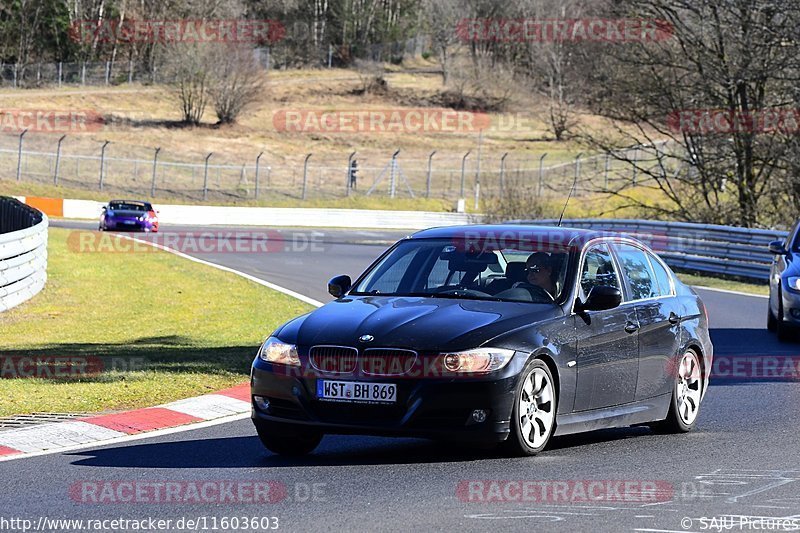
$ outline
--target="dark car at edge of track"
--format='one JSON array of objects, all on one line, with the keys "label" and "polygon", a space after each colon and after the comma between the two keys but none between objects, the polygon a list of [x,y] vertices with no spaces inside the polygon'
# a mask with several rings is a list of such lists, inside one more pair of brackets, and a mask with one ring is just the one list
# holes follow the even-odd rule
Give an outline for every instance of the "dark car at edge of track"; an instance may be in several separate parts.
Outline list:
[{"label": "dark car at edge of track", "polygon": [[158,213],[149,202],[129,200],[112,200],[102,208],[99,223],[99,230],[158,232],[159,226]]},{"label": "dark car at edge of track", "polygon": [[767,322],[767,327],[771,332],[776,332],[779,340],[784,341],[794,340],[800,328],[800,262],[797,257],[800,252],[800,219],[794,223],[785,240],[777,240],[769,243],[769,252],[774,255],[769,277],[769,298]]},{"label": "dark car at edge of track", "polygon": [[300,455],[312,452],[326,433],[433,438],[503,446],[510,454],[533,455],[543,450],[552,436],[623,426],[646,425],[663,432],[687,432],[694,428],[708,384],[713,355],[705,307],[696,293],[677,279],[660,258],[638,240],[612,234],[568,228],[510,225],[479,225],[427,229],[399,241],[382,254],[353,284],[348,276],[336,276],[327,285],[335,300],[278,328],[262,343],[251,368],[252,419],[263,445],[277,454]]}]

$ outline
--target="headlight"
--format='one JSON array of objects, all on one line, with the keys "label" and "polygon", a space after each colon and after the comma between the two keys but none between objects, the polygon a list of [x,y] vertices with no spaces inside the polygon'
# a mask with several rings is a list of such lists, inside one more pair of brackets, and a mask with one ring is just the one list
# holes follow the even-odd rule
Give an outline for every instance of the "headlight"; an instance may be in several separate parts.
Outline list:
[{"label": "headlight", "polygon": [[296,346],[291,344],[283,343],[273,337],[269,337],[261,347],[258,354],[261,359],[268,362],[273,363],[295,366],[300,366],[300,362]]},{"label": "headlight", "polygon": [[441,354],[443,358],[444,368],[449,371],[463,373],[484,373],[498,370],[506,366],[514,354],[513,350],[494,348],[485,348],[458,352]]},{"label": "headlight", "polygon": [[789,288],[796,291],[800,291],[800,277],[793,277],[793,276],[787,278],[787,282],[788,288]]}]

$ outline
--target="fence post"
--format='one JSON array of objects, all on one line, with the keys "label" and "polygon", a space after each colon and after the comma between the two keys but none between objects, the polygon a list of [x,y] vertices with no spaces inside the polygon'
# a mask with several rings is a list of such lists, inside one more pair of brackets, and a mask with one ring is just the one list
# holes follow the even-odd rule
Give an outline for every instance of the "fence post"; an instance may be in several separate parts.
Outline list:
[{"label": "fence post", "polygon": [[548,154],[544,153],[540,158],[539,163],[539,173],[538,192],[538,196],[541,196],[543,191],[543,162]]},{"label": "fence post", "polygon": [[470,155],[471,151],[467,151],[462,158],[461,171],[460,189],[459,198],[464,198],[465,180],[465,166],[467,157]]},{"label": "fence post", "polygon": [[391,166],[390,173],[390,198],[395,198],[396,194],[396,187],[397,157],[400,152],[399,148],[392,156]]},{"label": "fence post", "polygon": [[426,185],[426,198],[430,197],[431,184],[432,178],[432,159],[436,152],[435,150],[430,153],[428,160],[427,170]]},{"label": "fence post", "polygon": [[304,162],[303,173],[302,195],[301,199],[304,200],[306,199],[307,191],[308,167],[308,162],[310,157],[314,154],[310,153],[306,155]]},{"label": "fence post", "polygon": [[479,206],[480,190],[481,185],[480,180],[482,145],[482,130],[483,129],[479,130],[479,134],[477,152],[476,170],[475,179],[474,202],[474,206],[477,211]]},{"label": "fence post", "polygon": [[154,151],[154,156],[152,173],[151,192],[151,197],[155,196],[156,187],[157,171],[157,166],[158,156],[161,149],[160,147],[156,147]]},{"label": "fence post", "polygon": [[508,152],[505,152],[501,158],[500,174],[499,179],[501,196],[505,191],[505,162],[507,155],[508,157]]},{"label": "fence post", "polygon": [[258,199],[259,195],[259,177],[260,159],[263,155],[263,151],[258,154],[256,159],[255,174],[255,199]]},{"label": "fence post", "polygon": [[82,62],[81,77],[81,85],[85,87],[86,79],[86,61]]},{"label": "fence post", "polygon": [[23,136],[27,133],[28,129],[26,129],[21,132],[19,136],[18,151],[18,159],[16,179],[19,182],[21,178],[21,163],[23,144]]},{"label": "fence post", "polygon": [[54,180],[54,185],[58,184],[59,173],[61,152],[61,148],[63,140],[68,136],[65,134],[60,137],[57,144],[57,149],[55,165]]},{"label": "fence post", "polygon": [[110,144],[110,141],[106,140],[101,148],[100,172],[99,185],[99,190],[103,190],[104,185],[105,171],[105,151],[108,144]]},{"label": "fence post", "polygon": [[213,153],[214,152],[210,152],[205,158],[204,169],[203,195],[203,200],[205,201],[207,200],[208,186],[208,172],[209,160]]}]

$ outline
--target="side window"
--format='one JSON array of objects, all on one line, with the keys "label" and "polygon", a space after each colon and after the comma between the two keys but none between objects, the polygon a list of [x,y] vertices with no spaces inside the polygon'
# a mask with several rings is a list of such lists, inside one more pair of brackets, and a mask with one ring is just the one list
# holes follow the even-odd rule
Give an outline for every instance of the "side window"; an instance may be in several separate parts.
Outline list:
[{"label": "side window", "polygon": [[662,264],[654,257],[650,256],[649,258],[655,274],[659,289],[659,296],[668,296],[672,295],[672,288],[671,279],[672,277]]},{"label": "side window", "polygon": [[601,244],[592,247],[586,252],[582,269],[581,278],[581,286],[585,297],[593,287],[604,285],[620,289],[619,281],[610,252],[606,244]]},{"label": "side window", "polygon": [[634,246],[627,244],[615,244],[618,258],[631,290],[631,300],[640,300],[659,296],[659,290],[654,271],[649,259],[644,251]]}]

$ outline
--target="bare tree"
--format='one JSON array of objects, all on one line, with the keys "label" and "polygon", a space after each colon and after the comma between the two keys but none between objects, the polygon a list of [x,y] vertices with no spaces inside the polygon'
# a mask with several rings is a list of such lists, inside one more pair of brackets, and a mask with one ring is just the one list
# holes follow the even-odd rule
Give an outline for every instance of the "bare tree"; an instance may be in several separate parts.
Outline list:
[{"label": "bare tree", "polygon": [[[644,201],[630,190],[632,183],[612,191],[633,205],[685,220],[703,220],[751,227],[759,224],[763,203],[770,200],[781,173],[787,147],[780,135],[748,124],[748,120],[776,108],[792,107],[800,72],[799,11],[780,0],[626,0],[615,4],[611,15],[667,21],[665,38],[604,48],[593,74],[595,83],[604,83],[608,91],[602,105],[605,114],[625,122],[613,134],[643,148],[660,163],[643,167],[626,155],[623,160],[636,169],[640,176],[649,178],[647,187],[657,191],[665,201],[655,203]],[[667,120],[671,117],[692,117],[693,109],[717,110],[716,115],[743,119],[743,127],[733,127],[726,131],[690,127],[692,120]],[[599,148],[610,149],[615,144],[608,132],[590,132],[586,138]],[[669,154],[654,148],[656,141],[669,140]]]},{"label": "bare tree", "polygon": [[457,33],[459,22],[463,17],[463,9],[461,0],[427,0],[424,8],[428,18],[427,24],[431,37],[432,47],[439,61],[442,71],[442,83],[445,87],[449,82],[452,57],[457,46],[463,37]]},{"label": "bare tree", "polygon": [[231,44],[227,46],[218,46],[211,55],[212,62],[210,66],[211,73],[208,88],[208,93],[220,123],[226,124],[235,122],[242,112],[256,103],[263,92],[265,86],[263,82],[265,74],[255,58],[253,52],[249,47]]},{"label": "bare tree", "polygon": [[215,55],[209,45],[201,44],[180,43],[170,47],[166,59],[166,68],[171,78],[175,96],[180,106],[182,121],[187,124],[197,125],[201,122],[209,99],[209,84]]}]

